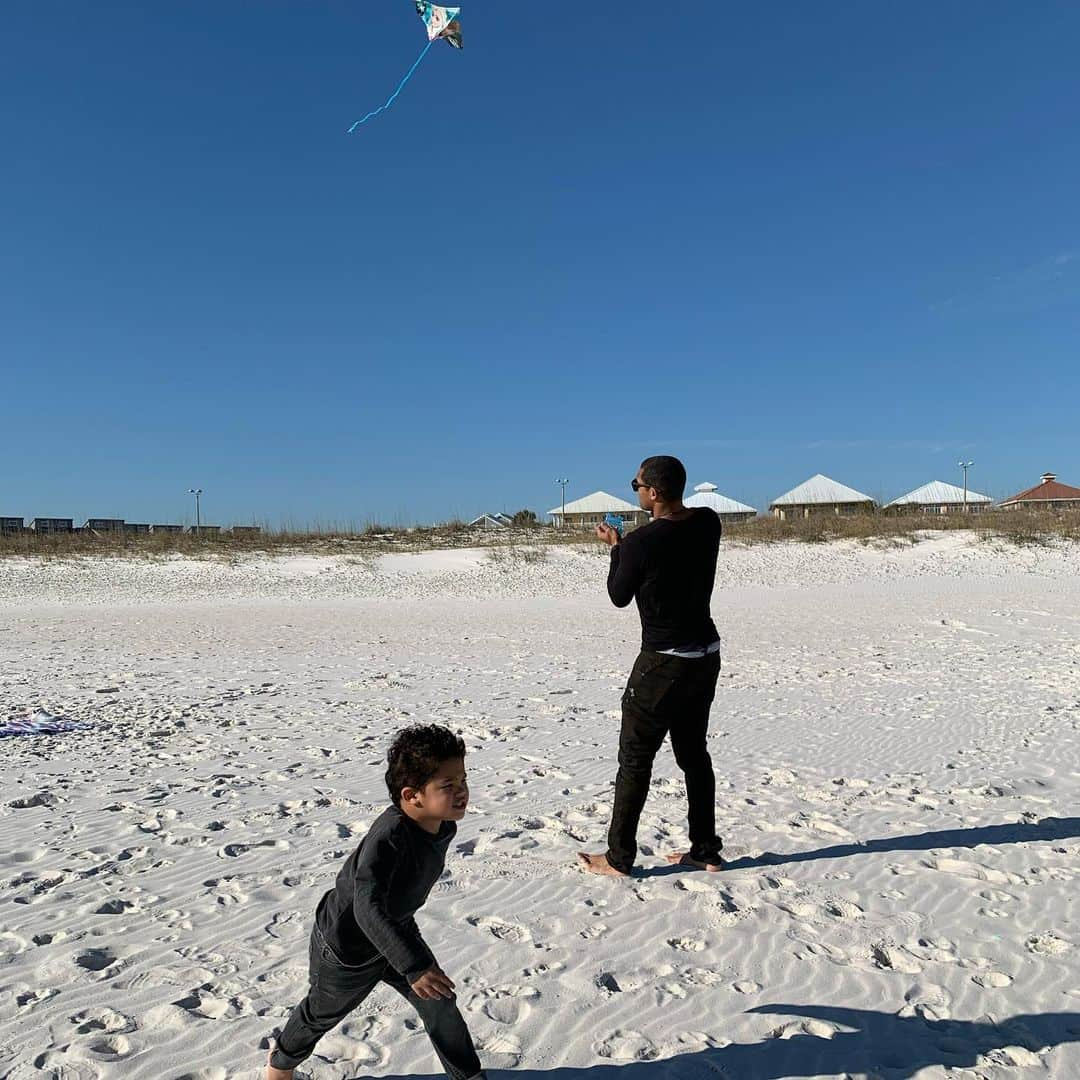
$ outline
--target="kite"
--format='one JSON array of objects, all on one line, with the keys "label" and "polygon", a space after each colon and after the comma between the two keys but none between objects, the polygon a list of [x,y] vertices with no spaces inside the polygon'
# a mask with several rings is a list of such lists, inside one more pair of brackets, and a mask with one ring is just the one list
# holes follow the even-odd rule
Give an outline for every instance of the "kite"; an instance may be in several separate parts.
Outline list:
[{"label": "kite", "polygon": [[427,29],[428,43],[393,93],[383,105],[372,111],[356,122],[347,130],[351,135],[358,127],[390,107],[402,91],[428,53],[435,41],[441,39],[447,41],[453,48],[463,49],[463,42],[459,7],[446,7],[437,5],[426,0],[415,0],[416,11],[423,20]]}]

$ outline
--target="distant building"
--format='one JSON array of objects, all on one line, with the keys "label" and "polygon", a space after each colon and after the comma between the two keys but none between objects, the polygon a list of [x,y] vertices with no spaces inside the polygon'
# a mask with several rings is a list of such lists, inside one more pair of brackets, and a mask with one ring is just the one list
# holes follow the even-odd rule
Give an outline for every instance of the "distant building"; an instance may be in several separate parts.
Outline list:
[{"label": "distant building", "polygon": [[83,531],[89,531],[98,533],[105,532],[123,532],[125,523],[123,519],[90,518],[86,521],[82,527]]},{"label": "distant building", "polygon": [[565,504],[565,509],[561,506],[548,512],[557,527],[588,529],[602,523],[608,514],[616,515],[621,518],[628,527],[648,523],[649,515],[638,506],[604,492],[600,491]]},{"label": "distant building", "polygon": [[508,515],[500,513],[494,513],[492,514],[484,514],[477,518],[469,522],[469,526],[474,528],[493,529],[504,529],[508,527],[512,524],[512,520]]},{"label": "distant building", "polygon": [[1055,474],[1049,472],[1042,475],[1040,484],[1003,501],[1000,505],[1004,509],[1028,509],[1073,510],[1080,509],[1080,489],[1059,482]]},{"label": "distant building", "polygon": [[219,535],[221,532],[221,526],[215,525],[208,525],[204,524],[199,526],[189,526],[185,531],[190,534],[199,535]]},{"label": "distant building", "polygon": [[183,533],[183,526],[178,524],[152,524],[149,531],[154,534],[161,533]]},{"label": "distant building", "polygon": [[877,505],[871,497],[817,473],[807,481],[776,499],[770,505],[770,510],[778,519],[785,520],[821,514],[847,516],[873,511]]},{"label": "distant building", "polygon": [[24,529],[24,519],[21,517],[0,517],[0,534],[21,533]]},{"label": "distant building", "polygon": [[683,500],[686,507],[703,507],[713,510],[723,523],[739,523],[752,520],[758,516],[755,508],[718,493],[717,485],[702,482],[694,487],[694,494]]},{"label": "distant building", "polygon": [[123,532],[128,535],[142,535],[149,534],[151,530],[150,524],[134,523],[124,522]]},{"label": "distant building", "polygon": [[933,481],[887,504],[884,509],[897,512],[919,512],[927,514],[972,513],[985,511],[992,506],[993,500],[988,496],[969,490],[966,494],[966,504],[964,488],[940,481]]},{"label": "distant building", "polygon": [[65,533],[71,533],[73,529],[73,519],[53,518],[34,518],[29,525],[30,529],[40,534]]},{"label": "distant building", "polygon": [[230,532],[235,535],[260,535],[262,530],[261,526],[251,525],[235,525],[231,527]]}]

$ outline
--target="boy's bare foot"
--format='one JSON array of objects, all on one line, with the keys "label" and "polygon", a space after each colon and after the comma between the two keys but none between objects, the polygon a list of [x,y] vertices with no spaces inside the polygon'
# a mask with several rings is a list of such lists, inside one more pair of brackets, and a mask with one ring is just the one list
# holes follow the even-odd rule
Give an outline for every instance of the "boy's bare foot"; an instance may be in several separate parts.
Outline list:
[{"label": "boy's bare foot", "polygon": [[270,1062],[272,1055],[272,1050],[271,1054],[268,1058],[266,1080],[294,1080],[294,1069],[283,1070],[275,1068]]},{"label": "boy's bare foot", "polygon": [[666,857],[667,862],[674,865],[680,865],[714,873],[722,871],[724,867],[722,860],[716,863],[701,861],[693,859],[689,852],[668,854]]},{"label": "boy's bare foot", "polygon": [[606,853],[592,854],[580,851],[577,855],[578,862],[585,871],[598,875],[625,878],[630,876],[614,867],[609,863]]}]

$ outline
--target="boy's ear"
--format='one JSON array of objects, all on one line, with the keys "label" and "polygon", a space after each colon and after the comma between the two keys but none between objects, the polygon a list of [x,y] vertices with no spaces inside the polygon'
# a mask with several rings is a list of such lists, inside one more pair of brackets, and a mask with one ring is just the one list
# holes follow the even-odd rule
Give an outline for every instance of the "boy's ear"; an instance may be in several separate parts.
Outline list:
[{"label": "boy's ear", "polygon": [[413,803],[416,798],[422,794],[421,789],[407,786],[403,788],[400,794],[400,799],[402,803]]}]

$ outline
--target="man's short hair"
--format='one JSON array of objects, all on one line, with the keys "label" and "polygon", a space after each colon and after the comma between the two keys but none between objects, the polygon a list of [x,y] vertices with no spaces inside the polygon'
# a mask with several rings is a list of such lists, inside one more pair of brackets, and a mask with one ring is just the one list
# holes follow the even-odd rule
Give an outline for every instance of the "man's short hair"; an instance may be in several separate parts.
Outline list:
[{"label": "man's short hair", "polygon": [[414,725],[399,731],[392,742],[387,755],[388,766],[385,778],[391,800],[395,805],[399,805],[402,790],[407,787],[416,789],[421,788],[428,783],[444,762],[451,760],[464,759],[466,750],[464,741],[447,728],[439,725]]},{"label": "man's short hair", "polygon": [[685,467],[678,458],[661,455],[647,458],[641,463],[641,474],[644,485],[655,489],[668,500],[681,499],[685,490],[687,478]]}]

